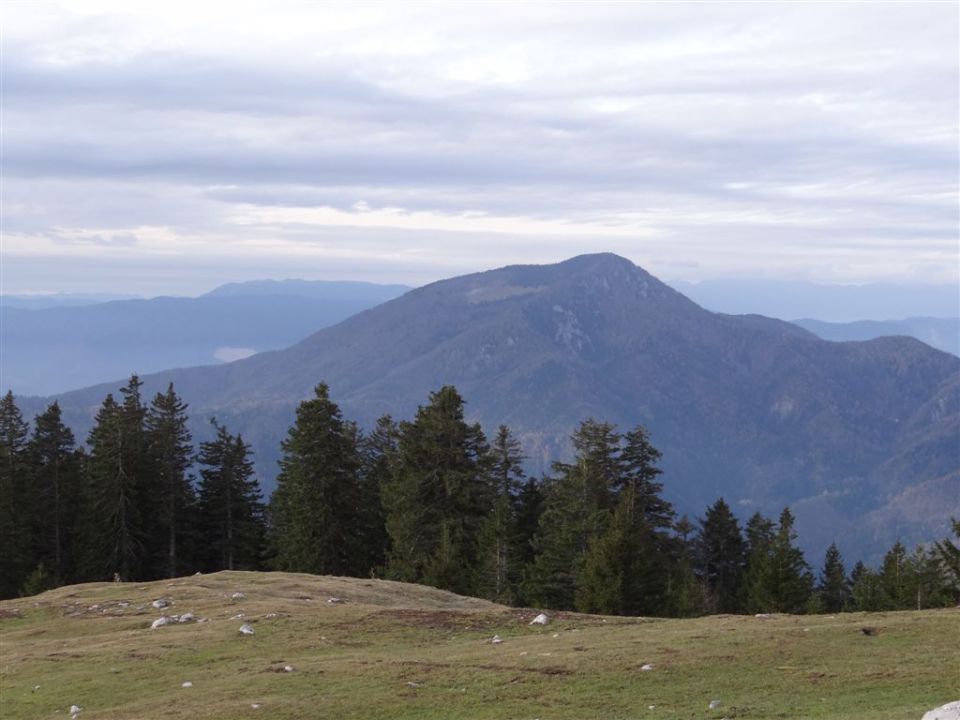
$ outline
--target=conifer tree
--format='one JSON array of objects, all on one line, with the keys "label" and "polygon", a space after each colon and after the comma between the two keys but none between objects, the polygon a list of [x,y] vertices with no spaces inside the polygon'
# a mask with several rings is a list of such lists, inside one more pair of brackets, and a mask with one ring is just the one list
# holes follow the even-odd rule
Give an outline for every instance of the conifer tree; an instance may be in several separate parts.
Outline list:
[{"label": "conifer tree", "polygon": [[[621,437],[612,424],[589,419],[582,423],[570,438],[576,454],[572,463],[553,463],[553,476],[544,483],[544,507],[534,545],[535,559],[528,568],[523,585],[523,592],[528,601],[546,607],[571,610],[576,604],[576,586],[584,568],[588,548],[606,533],[614,517],[618,493],[622,495],[627,487],[633,487],[629,502],[637,501],[636,482],[627,481],[621,459]],[[611,546],[620,546],[633,540],[634,527],[628,537],[620,530],[593,551],[595,564],[610,556]],[[624,509],[623,521],[632,524],[637,520],[636,508]],[[598,568],[590,572],[592,577],[599,577],[603,571]],[[582,603],[594,604],[583,599]]]},{"label": "conifer tree", "polygon": [[265,534],[264,510],[258,485],[254,475],[250,448],[239,435],[234,436],[212,419],[216,434],[215,439],[201,443],[198,461],[200,465],[200,481],[198,489],[198,516],[201,541],[205,551],[201,556],[205,570],[255,570],[261,567]]},{"label": "conifer tree", "polygon": [[35,428],[29,444],[29,452],[32,471],[32,535],[34,539],[34,556],[43,564],[53,586],[61,585],[76,580],[76,551],[79,540],[78,533],[83,501],[80,459],[72,431],[63,424],[59,403],[53,402],[45,412],[37,416],[34,423]]},{"label": "conifer tree", "polygon": [[707,509],[705,517],[700,522],[700,529],[696,542],[696,570],[703,580],[708,594],[709,609],[713,612],[734,613],[740,609],[741,584],[746,562],[744,541],[737,519],[724,499],[720,498]]},{"label": "conifer tree", "polygon": [[135,374],[122,390],[123,404],[117,404],[112,395],[108,395],[101,406],[88,439],[90,454],[87,466],[88,514],[85,525],[85,574],[92,579],[108,579],[116,575],[123,579],[145,579],[145,541],[154,530],[157,507],[153,484],[146,455],[144,422],[146,413],[140,398],[141,383]]},{"label": "conifer tree", "polygon": [[794,518],[788,507],[784,509],[781,514],[776,534],[771,547],[770,563],[766,579],[768,596],[770,603],[769,611],[789,613],[801,613],[812,593],[813,577],[800,549],[794,544],[797,536],[794,530]]},{"label": "conifer tree", "polygon": [[28,532],[29,528],[25,522],[28,516],[30,483],[29,472],[29,458],[27,448],[29,428],[17,406],[12,392],[8,391],[0,402],[0,598],[15,597],[27,575],[33,568],[36,560],[31,551]]},{"label": "conifer tree", "polygon": [[358,567],[359,535],[361,530],[359,484],[360,458],[357,447],[355,427],[343,420],[339,407],[330,399],[328,386],[322,383],[315,388],[315,397],[301,403],[297,410],[296,420],[282,444],[281,470],[270,507],[276,567],[283,570],[338,575],[362,575],[369,572],[369,567]]},{"label": "conifer tree", "polygon": [[907,550],[903,544],[898,540],[886,554],[883,560],[879,575],[883,609],[894,610],[909,609],[913,604],[913,586],[911,569],[908,564]]},{"label": "conifer tree", "polygon": [[176,395],[172,382],[165,393],[158,393],[153,400],[145,419],[147,451],[155,479],[156,505],[159,511],[150,544],[155,568],[151,574],[172,578],[192,568],[190,527],[195,509],[196,498],[188,471],[192,463],[193,450],[191,433],[188,429],[187,405]]},{"label": "conifer tree", "polygon": [[855,610],[863,612],[877,611],[883,608],[882,590],[879,577],[875,571],[865,565],[862,561],[858,561],[850,574],[852,603]]},{"label": "conifer tree", "polygon": [[944,580],[945,590],[954,598],[955,602],[960,602],[960,521],[951,518],[952,529],[956,540],[945,538],[935,543],[933,549],[933,557],[940,567]]},{"label": "conifer tree", "polygon": [[360,554],[363,558],[359,565],[368,568],[370,572],[380,575],[384,574],[389,541],[386,529],[386,514],[383,504],[382,487],[390,482],[397,462],[399,427],[388,414],[379,418],[373,431],[360,439],[359,448],[361,465],[359,494],[360,498],[359,538]]},{"label": "conifer tree", "polygon": [[696,528],[685,514],[674,525],[675,536],[674,543],[676,547],[674,559],[668,577],[668,582],[666,614],[673,617],[691,617],[702,614],[707,606],[706,599],[705,586],[698,578],[695,571],[697,546],[697,542],[693,535]]},{"label": "conifer tree", "polygon": [[488,459],[490,483],[493,491],[493,507],[481,527],[478,542],[478,561],[475,591],[481,596],[499,603],[508,604],[516,600],[516,587],[520,579],[521,563],[519,559],[517,520],[517,494],[525,479],[522,468],[524,458],[520,451],[520,444],[512,435],[508,427],[501,425],[491,446]]},{"label": "conifer tree", "polygon": [[387,510],[386,525],[391,542],[387,571],[390,578],[424,583],[459,592],[469,592],[474,578],[479,530],[492,505],[492,494],[485,467],[486,442],[479,425],[464,422],[464,401],[454,387],[446,386],[430,395],[429,403],[419,408],[414,421],[402,423],[394,476],[383,488],[384,506]]},{"label": "conifer tree", "polygon": [[772,548],[774,537],[774,522],[757,512],[748,521],[745,529],[747,562],[741,591],[742,595],[741,607],[747,612],[769,612],[773,603],[769,589],[769,576],[771,572]]},{"label": "conifer tree", "polygon": [[851,600],[850,591],[850,582],[847,578],[841,555],[835,543],[833,543],[826,552],[823,568],[820,574],[818,589],[822,610],[828,613],[842,612],[848,609]]}]

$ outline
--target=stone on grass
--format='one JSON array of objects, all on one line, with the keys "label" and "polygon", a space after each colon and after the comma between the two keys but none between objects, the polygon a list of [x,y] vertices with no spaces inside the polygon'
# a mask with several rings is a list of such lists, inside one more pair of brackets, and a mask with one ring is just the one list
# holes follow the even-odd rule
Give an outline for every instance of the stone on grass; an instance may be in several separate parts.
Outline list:
[{"label": "stone on grass", "polygon": [[283,669],[285,673],[286,672],[289,673],[294,672],[294,670],[293,666],[289,665],[285,665]]},{"label": "stone on grass", "polygon": [[72,718],[76,718],[83,709],[79,706],[75,704],[70,707],[69,711]]},{"label": "stone on grass", "polygon": [[344,602],[341,598],[335,597],[331,597],[327,600],[328,604],[340,604]]},{"label": "stone on grass", "polygon": [[547,625],[549,622],[549,617],[544,613],[539,613],[530,623],[530,625]]},{"label": "stone on grass", "polygon": [[923,715],[922,720],[960,720],[960,701],[953,701],[935,709],[929,711]]},{"label": "stone on grass", "polygon": [[708,706],[709,709],[715,709],[720,706],[721,703],[720,700],[711,700]]},{"label": "stone on grass", "polygon": [[241,600],[246,598],[245,593],[237,591],[239,592],[235,592],[231,595],[231,599],[236,600]]},{"label": "stone on grass", "polygon": [[174,617],[166,616],[162,616],[151,623],[151,629],[157,629],[161,627],[175,623],[178,620]]},{"label": "stone on grass", "polygon": [[195,618],[194,614],[189,612],[182,615],[180,615],[177,621],[182,624],[192,622]]},{"label": "stone on grass", "polygon": [[244,623],[239,627],[239,632],[244,635],[252,635],[255,633],[254,629],[250,624]]},{"label": "stone on grass", "polygon": [[190,681],[186,681],[182,683],[181,687],[184,688],[192,688],[194,684]]},{"label": "stone on grass", "polygon": [[171,603],[165,599],[157,599],[150,604],[156,609],[162,609],[168,607]]},{"label": "stone on grass", "polygon": [[651,671],[654,669],[654,665],[649,663],[642,665],[640,668],[641,671]]},{"label": "stone on grass", "polygon": [[503,641],[500,637],[499,635],[495,635],[491,640],[491,644],[501,644]]}]

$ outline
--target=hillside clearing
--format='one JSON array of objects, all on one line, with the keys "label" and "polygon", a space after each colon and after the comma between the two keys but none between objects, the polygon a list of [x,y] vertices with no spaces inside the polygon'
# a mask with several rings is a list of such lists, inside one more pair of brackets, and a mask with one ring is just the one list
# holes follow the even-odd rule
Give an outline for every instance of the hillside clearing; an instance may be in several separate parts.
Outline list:
[{"label": "hillside clearing", "polygon": [[[81,720],[152,718],[541,718],[853,718],[914,719],[960,695],[956,648],[960,635],[957,610],[823,616],[713,617],[690,620],[599,617],[556,612],[547,626],[529,625],[538,611],[504,607],[421,586],[382,581],[274,573],[225,572],[149,583],[101,583],[64,587],[36,597],[0,602],[2,718],[68,717],[71,704],[81,706]],[[149,629],[156,618],[190,612],[197,620]],[[256,634],[240,635],[242,623],[250,623]],[[152,601],[169,600],[170,606],[155,610]]]}]

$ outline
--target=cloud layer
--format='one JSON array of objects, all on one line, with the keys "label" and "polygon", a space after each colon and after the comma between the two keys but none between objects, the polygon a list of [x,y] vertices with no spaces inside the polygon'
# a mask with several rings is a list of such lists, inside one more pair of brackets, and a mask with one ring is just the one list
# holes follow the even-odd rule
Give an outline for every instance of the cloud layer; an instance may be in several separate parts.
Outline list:
[{"label": "cloud layer", "polygon": [[958,5],[937,3],[727,4],[332,5],[328,4],[174,6],[166,10],[96,4],[82,10],[8,3],[3,10],[3,145],[4,292],[35,290],[199,292],[218,282],[264,276],[349,277],[417,283],[455,273],[516,262],[545,262],[580,252],[614,250],[669,279],[751,275],[844,282],[872,281],[947,282],[956,279],[958,256]]}]

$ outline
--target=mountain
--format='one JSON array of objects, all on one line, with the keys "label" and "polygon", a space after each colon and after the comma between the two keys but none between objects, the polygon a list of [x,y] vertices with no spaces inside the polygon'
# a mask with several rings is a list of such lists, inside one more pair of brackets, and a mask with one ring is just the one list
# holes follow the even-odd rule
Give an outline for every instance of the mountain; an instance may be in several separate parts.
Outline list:
[{"label": "mountain", "polygon": [[22,295],[0,295],[0,307],[4,307],[28,309],[41,309],[64,306],[80,306],[96,304],[119,300],[135,299],[136,296],[115,294],[58,293]]},{"label": "mountain", "polygon": [[846,323],[831,323],[810,319],[793,320],[794,323],[812,332],[823,339],[836,341],[869,340],[885,336],[906,336],[913,337],[939,350],[960,356],[960,318],[913,317],[900,320],[872,321],[861,321]]},{"label": "mountain", "polygon": [[[642,422],[662,452],[668,498],[694,517],[721,494],[745,516],[757,510],[774,515],[788,502],[798,507],[800,537],[816,564],[828,542],[836,538],[849,558],[887,549],[857,520],[888,507],[912,487],[931,500],[936,512],[901,534],[905,542],[946,535],[949,512],[955,512],[956,484],[935,482],[958,470],[958,381],[960,360],[909,338],[883,338],[867,342],[830,343],[793,324],[763,317],[715,314],[705,310],[623,258],[606,254],[581,256],[556,265],[510,267],[433,283],[320,331],[292,347],[219,366],[168,371],[144,378],[149,395],[172,382],[191,406],[198,437],[206,432],[207,418],[213,414],[254,444],[264,485],[271,488],[280,443],[292,421],[295,405],[325,380],[347,416],[369,427],[383,412],[405,419],[440,385],[454,383],[468,401],[468,414],[491,432],[499,422],[509,424],[521,438],[534,470],[565,454],[569,431],[588,416],[610,420],[625,429]],[[104,395],[120,386],[120,381],[62,395],[59,399],[75,427],[88,426]]]},{"label": "mountain", "polygon": [[146,374],[169,368],[213,364],[291,345],[315,331],[407,291],[405,286],[313,281],[261,282],[227,285],[199,298],[168,297],[117,301],[81,306],[63,306],[35,309],[0,306],[2,386],[24,394],[49,394],[113,379],[135,372]]},{"label": "mountain", "polygon": [[822,284],[809,282],[754,279],[715,279],[698,282],[672,281],[670,285],[704,307],[716,312],[743,314],[755,313],[783,319],[814,318],[822,321],[843,323],[864,320],[884,320],[888,318],[917,317],[957,317],[960,313],[960,287],[956,284],[926,285],[917,284],[905,285],[886,283],[855,285]]}]

